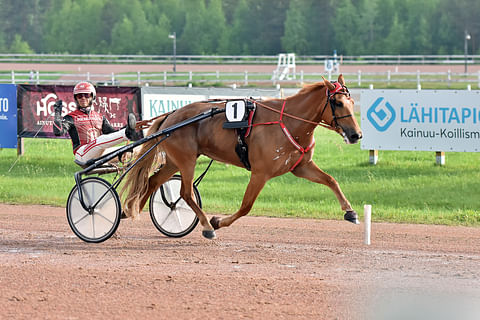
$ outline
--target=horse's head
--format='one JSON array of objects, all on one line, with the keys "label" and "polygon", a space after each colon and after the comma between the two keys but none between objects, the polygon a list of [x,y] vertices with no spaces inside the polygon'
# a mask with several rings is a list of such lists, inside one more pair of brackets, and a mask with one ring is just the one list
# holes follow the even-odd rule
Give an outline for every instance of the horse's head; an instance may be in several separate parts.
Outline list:
[{"label": "horse's head", "polygon": [[[337,82],[331,82],[325,79],[323,79],[327,89],[327,99],[324,111],[322,111],[325,122],[329,123],[336,131],[344,137],[345,142],[350,144],[357,143],[362,137],[362,132],[354,114],[354,101],[345,85],[343,75],[339,75]],[[330,104],[330,108],[326,107]],[[329,117],[331,119],[325,119]]]}]

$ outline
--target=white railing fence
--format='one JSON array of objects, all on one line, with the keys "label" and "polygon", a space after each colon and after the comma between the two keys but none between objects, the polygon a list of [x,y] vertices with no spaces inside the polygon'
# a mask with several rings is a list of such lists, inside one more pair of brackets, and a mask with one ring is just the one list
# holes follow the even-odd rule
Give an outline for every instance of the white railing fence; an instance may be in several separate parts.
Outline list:
[{"label": "white railing fence", "polygon": [[[242,72],[221,72],[217,71],[211,72],[171,72],[149,73],[145,72],[127,73],[110,73],[106,74],[94,73],[58,73],[37,71],[33,73],[27,72],[12,71],[0,72],[0,83],[25,84],[53,84],[62,85],[74,84],[80,81],[86,80],[98,85],[141,86],[151,85],[156,86],[186,85],[190,84],[211,85],[260,86],[301,86],[306,83],[321,81],[325,73],[307,73],[300,70],[289,80],[272,80],[272,73],[258,73],[246,71]],[[378,84],[387,85],[407,85],[419,87],[427,83],[435,83],[448,87],[454,84],[465,84],[465,86],[476,86],[480,89],[480,72],[465,73],[445,72],[365,72],[360,71],[351,73],[342,73],[350,87],[362,88]],[[329,80],[336,79],[337,74],[326,74]]]}]

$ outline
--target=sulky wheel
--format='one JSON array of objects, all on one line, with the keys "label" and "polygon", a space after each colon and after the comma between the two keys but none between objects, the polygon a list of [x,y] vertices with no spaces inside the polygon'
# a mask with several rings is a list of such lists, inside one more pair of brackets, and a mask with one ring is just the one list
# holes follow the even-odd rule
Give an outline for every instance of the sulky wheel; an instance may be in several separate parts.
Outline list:
[{"label": "sulky wheel", "polygon": [[89,210],[85,210],[80,201],[77,185],[73,187],[68,197],[66,209],[67,218],[72,231],[81,239],[86,242],[97,243],[102,242],[108,239],[114,234],[118,227],[120,220],[121,206],[119,197],[116,191],[111,186],[109,182],[97,177],[89,177],[80,181],[84,203]]},{"label": "sulky wheel", "polygon": [[[175,175],[152,194],[150,198],[150,204],[149,208],[151,218],[156,228],[163,234],[170,237],[182,237],[190,233],[196,226],[199,220],[195,213],[185,201],[180,197],[181,179],[180,175]],[[195,200],[199,207],[202,208],[200,193],[194,184],[193,188]]]}]

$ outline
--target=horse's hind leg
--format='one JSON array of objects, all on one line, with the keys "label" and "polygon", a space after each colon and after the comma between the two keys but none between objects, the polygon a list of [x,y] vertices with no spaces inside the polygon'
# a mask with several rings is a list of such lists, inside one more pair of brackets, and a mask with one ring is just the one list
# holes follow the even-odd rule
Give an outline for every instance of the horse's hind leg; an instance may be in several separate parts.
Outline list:
[{"label": "horse's hind leg", "polygon": [[218,229],[222,227],[226,227],[231,225],[235,221],[241,217],[247,214],[251,209],[254,203],[260,192],[263,188],[265,184],[268,179],[262,174],[255,174],[253,172],[251,177],[244,196],[241,206],[238,211],[234,214],[230,216],[221,219],[217,217],[212,217],[210,222],[215,229]]},{"label": "horse's hind leg", "polygon": [[[195,213],[198,218],[200,223],[203,227],[202,235],[209,239],[214,239],[216,236],[213,228],[210,224],[205,214],[194,199],[193,186],[194,174],[195,172],[196,158],[195,154],[185,152],[189,150],[182,150],[183,152],[176,150],[177,144],[173,144],[175,148],[168,150],[165,148],[167,156],[167,163],[169,163],[171,168],[175,168],[175,171],[166,170],[172,174],[180,170],[181,178],[181,184],[180,195]],[[162,183],[166,181],[165,178],[167,176],[162,176],[162,179],[158,179],[158,181],[163,181]],[[162,172],[164,168],[159,171]]]},{"label": "horse's hind leg", "polygon": [[202,234],[205,238],[210,239],[215,239],[216,235],[214,229],[209,222],[206,215],[203,211],[198,205],[194,199],[193,187],[194,171],[194,167],[193,166],[191,170],[187,169],[180,170],[182,183],[181,186],[180,194],[190,207],[195,213],[199,219],[199,221],[203,227]]},{"label": "horse's hind leg", "polygon": [[358,217],[357,213],[353,210],[351,205],[341,190],[339,184],[334,178],[323,171],[312,161],[311,161],[295,168],[292,172],[295,176],[304,178],[310,181],[326,185],[333,191],[339,202],[342,208],[345,212],[344,219],[353,223],[358,224]]},{"label": "horse's hind leg", "polygon": [[156,190],[163,184],[169,180],[178,170],[178,168],[172,164],[168,160],[161,169],[160,169],[153,175],[148,179],[148,189],[146,193],[143,197],[140,202],[140,210],[142,210],[147,202],[152,193]]}]

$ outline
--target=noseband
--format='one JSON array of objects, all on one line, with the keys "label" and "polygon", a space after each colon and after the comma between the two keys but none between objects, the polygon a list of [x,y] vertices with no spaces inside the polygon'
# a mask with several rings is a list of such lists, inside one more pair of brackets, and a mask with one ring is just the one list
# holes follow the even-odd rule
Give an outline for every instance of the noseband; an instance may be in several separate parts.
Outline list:
[{"label": "noseband", "polygon": [[334,99],[335,94],[343,94],[350,98],[350,93],[347,87],[335,81],[330,82],[336,86],[331,92],[328,88],[326,89],[327,99],[325,105],[321,113],[321,118],[329,103],[331,108],[332,114],[332,120],[329,125],[337,130],[340,128],[337,120],[353,116],[351,114],[343,116],[337,117],[335,112],[337,107],[341,104],[337,102],[335,98]]}]

